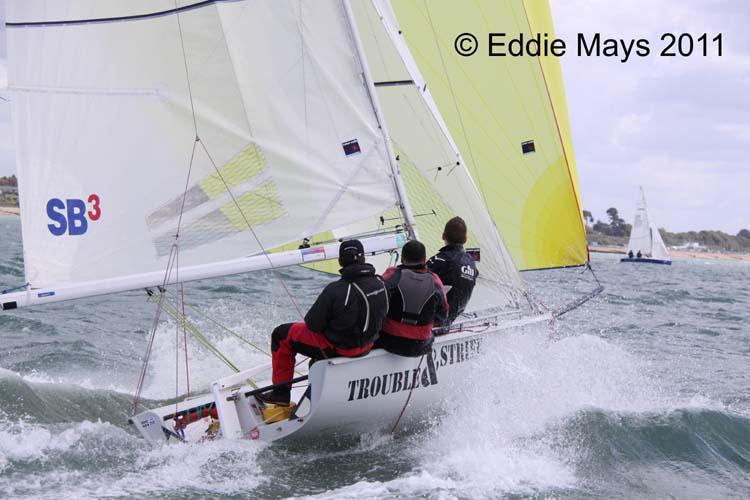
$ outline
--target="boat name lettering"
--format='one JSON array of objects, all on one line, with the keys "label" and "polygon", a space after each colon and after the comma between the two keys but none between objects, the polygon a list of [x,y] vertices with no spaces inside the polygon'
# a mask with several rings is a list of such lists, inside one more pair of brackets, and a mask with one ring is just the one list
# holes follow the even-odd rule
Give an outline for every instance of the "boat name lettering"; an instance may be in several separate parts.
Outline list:
[{"label": "boat name lettering", "polygon": [[381,374],[373,377],[354,379],[347,381],[348,401],[361,400],[430,386],[438,383],[438,372],[441,367],[461,363],[478,355],[480,351],[481,338],[474,338],[437,346],[424,357],[423,361],[418,368]]}]

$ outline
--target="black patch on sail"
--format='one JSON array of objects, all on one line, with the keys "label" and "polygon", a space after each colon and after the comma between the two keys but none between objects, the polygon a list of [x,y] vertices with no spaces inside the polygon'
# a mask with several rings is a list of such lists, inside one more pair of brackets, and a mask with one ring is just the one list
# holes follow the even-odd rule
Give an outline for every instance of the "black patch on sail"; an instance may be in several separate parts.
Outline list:
[{"label": "black patch on sail", "polygon": [[357,139],[354,139],[349,141],[342,143],[342,146],[346,157],[362,153]]},{"label": "black patch on sail", "polygon": [[480,248],[468,248],[465,250],[467,254],[472,260],[476,262],[480,262],[481,258],[480,252]]},{"label": "black patch on sail", "polygon": [[521,147],[522,145],[522,151],[523,155],[532,153],[536,151],[534,142],[533,140],[529,140],[529,141],[522,142]]}]

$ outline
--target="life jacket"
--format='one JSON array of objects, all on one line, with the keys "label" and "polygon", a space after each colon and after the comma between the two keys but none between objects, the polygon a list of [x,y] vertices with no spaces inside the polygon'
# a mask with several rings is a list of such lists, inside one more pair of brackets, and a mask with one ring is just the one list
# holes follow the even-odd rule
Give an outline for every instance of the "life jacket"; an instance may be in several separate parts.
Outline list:
[{"label": "life jacket", "polygon": [[390,279],[385,283],[389,291],[390,305],[387,317],[393,320],[398,321],[406,325],[419,326],[431,324],[434,320],[438,298],[435,294],[435,281],[431,272],[418,272],[408,269],[398,269]]}]

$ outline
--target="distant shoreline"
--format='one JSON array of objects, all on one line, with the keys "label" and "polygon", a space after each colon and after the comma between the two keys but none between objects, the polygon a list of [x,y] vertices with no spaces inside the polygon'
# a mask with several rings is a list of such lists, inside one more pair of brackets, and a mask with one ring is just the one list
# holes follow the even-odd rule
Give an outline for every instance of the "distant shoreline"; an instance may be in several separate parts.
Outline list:
[{"label": "distant shoreline", "polygon": [[[732,253],[727,253],[712,251],[702,252],[683,250],[670,250],[670,254],[674,257],[689,259],[718,260],[727,261],[735,261],[750,262],[750,254]],[[612,246],[598,246],[596,247],[589,247],[589,252],[596,253],[626,254],[626,247]]]},{"label": "distant shoreline", "polygon": [[17,207],[4,207],[0,206],[0,216],[19,216],[20,214],[20,209]]}]

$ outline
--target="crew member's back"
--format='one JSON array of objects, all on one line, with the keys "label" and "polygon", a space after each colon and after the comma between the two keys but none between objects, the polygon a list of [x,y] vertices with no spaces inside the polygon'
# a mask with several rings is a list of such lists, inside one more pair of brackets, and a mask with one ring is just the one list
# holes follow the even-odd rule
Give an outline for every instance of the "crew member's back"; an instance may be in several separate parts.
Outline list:
[{"label": "crew member's back", "polygon": [[406,356],[419,356],[428,352],[431,348],[434,339],[432,331],[434,325],[444,322],[448,312],[448,306],[443,286],[438,276],[428,270],[426,266],[426,251],[424,245],[417,241],[410,241],[402,248],[401,265],[387,269],[383,275],[389,298],[389,308],[378,340],[375,345],[395,354]]},{"label": "crew member's back", "polygon": [[465,252],[464,245],[467,240],[467,226],[461,217],[454,217],[446,223],[443,234],[443,239],[446,245],[434,256],[427,262],[427,266],[433,273],[437,274],[444,285],[450,287],[447,293],[447,298],[449,306],[449,314],[444,326],[449,326],[465,309],[470,299],[479,274],[474,260]]},{"label": "crew member's back", "polygon": [[289,405],[291,384],[282,385],[293,378],[296,354],[300,353],[314,360],[337,356],[352,357],[364,356],[370,351],[381,327],[388,307],[387,291],[383,282],[376,274],[373,266],[365,262],[364,248],[359,240],[351,240],[342,242],[339,252],[339,259],[341,279],[327,285],[307,313],[303,322],[281,324],[274,330],[271,337],[272,363],[272,383],[277,386],[270,392],[255,396],[265,403]]}]

